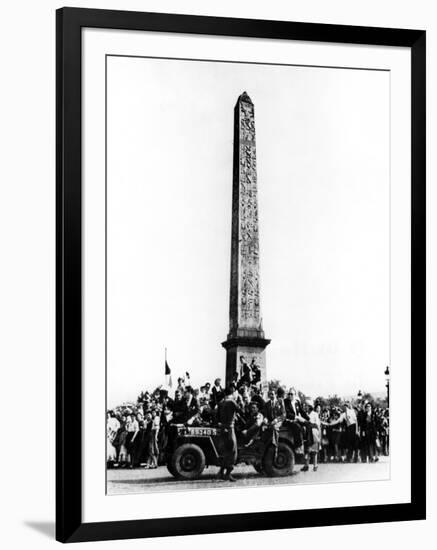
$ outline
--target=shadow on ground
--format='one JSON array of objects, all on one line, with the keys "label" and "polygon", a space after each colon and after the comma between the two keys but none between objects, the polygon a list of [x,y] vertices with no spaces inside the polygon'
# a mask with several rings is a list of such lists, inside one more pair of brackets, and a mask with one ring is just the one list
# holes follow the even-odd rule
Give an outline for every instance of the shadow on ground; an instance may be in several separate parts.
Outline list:
[{"label": "shadow on ground", "polygon": [[28,521],[24,521],[24,525],[50,538],[55,538],[55,522],[44,522]]},{"label": "shadow on ground", "polygon": [[[145,477],[144,478],[130,479],[117,479],[116,482],[117,484],[140,485],[154,485],[158,483],[161,484],[178,484],[178,480],[173,477],[169,475],[169,476],[149,478]],[[202,483],[206,483],[210,481],[218,481],[217,473],[208,473],[202,475],[201,479],[196,479],[196,484]],[[248,473],[244,474],[244,479],[250,479],[257,478],[260,476],[256,472],[252,473]],[[237,479],[239,479],[238,473],[234,474]]]}]

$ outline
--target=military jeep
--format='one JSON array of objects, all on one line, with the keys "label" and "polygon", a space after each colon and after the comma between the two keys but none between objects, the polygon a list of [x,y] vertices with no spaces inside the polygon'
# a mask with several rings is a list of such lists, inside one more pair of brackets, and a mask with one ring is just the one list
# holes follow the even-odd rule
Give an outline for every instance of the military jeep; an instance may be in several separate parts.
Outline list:
[{"label": "military jeep", "polygon": [[[177,479],[191,480],[199,478],[206,467],[211,465],[219,467],[221,462],[220,439],[220,428],[212,426],[191,427],[179,424],[169,426],[169,437],[166,452],[166,461],[169,472]],[[256,471],[272,477],[287,476],[292,474],[295,462],[295,447],[292,433],[289,426],[286,424],[280,427],[278,445],[273,444],[273,429],[264,425],[261,429],[259,435],[248,444],[244,442],[237,432],[238,457],[236,462],[253,465]]]}]

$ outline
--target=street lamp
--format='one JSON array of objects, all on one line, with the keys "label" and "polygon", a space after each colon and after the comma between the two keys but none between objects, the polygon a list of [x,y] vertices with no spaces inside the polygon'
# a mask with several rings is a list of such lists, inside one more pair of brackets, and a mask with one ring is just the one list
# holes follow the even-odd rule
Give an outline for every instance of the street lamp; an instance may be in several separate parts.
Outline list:
[{"label": "street lamp", "polygon": [[357,395],[358,399],[361,399],[363,394],[362,395],[362,391],[360,390],[359,390]]},{"label": "street lamp", "polygon": [[386,378],[386,382],[387,400],[387,407],[389,407],[389,403],[390,381],[390,375],[389,366],[387,366],[384,372]]}]

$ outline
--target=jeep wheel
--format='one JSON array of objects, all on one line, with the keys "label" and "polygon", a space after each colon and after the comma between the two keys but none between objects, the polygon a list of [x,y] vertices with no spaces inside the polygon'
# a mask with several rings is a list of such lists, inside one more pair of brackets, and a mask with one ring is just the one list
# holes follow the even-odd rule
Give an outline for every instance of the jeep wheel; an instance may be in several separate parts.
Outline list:
[{"label": "jeep wheel", "polygon": [[188,443],[182,445],[175,450],[170,460],[168,467],[168,469],[173,476],[179,479],[196,479],[201,475],[205,467],[205,456],[202,450],[198,445]]},{"label": "jeep wheel", "polygon": [[290,475],[292,474],[294,466],[294,453],[288,445],[280,441],[277,448],[273,444],[268,448],[263,459],[263,468],[267,475],[273,477],[278,477]]}]

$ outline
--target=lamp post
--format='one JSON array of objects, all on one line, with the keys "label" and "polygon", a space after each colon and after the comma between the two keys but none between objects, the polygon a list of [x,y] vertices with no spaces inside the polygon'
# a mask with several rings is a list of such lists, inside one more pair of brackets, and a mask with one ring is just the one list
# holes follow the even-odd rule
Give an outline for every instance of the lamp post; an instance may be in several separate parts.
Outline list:
[{"label": "lamp post", "polygon": [[387,366],[384,372],[386,379],[386,383],[387,401],[387,407],[389,407],[389,402],[390,384],[390,375],[389,366]]}]

